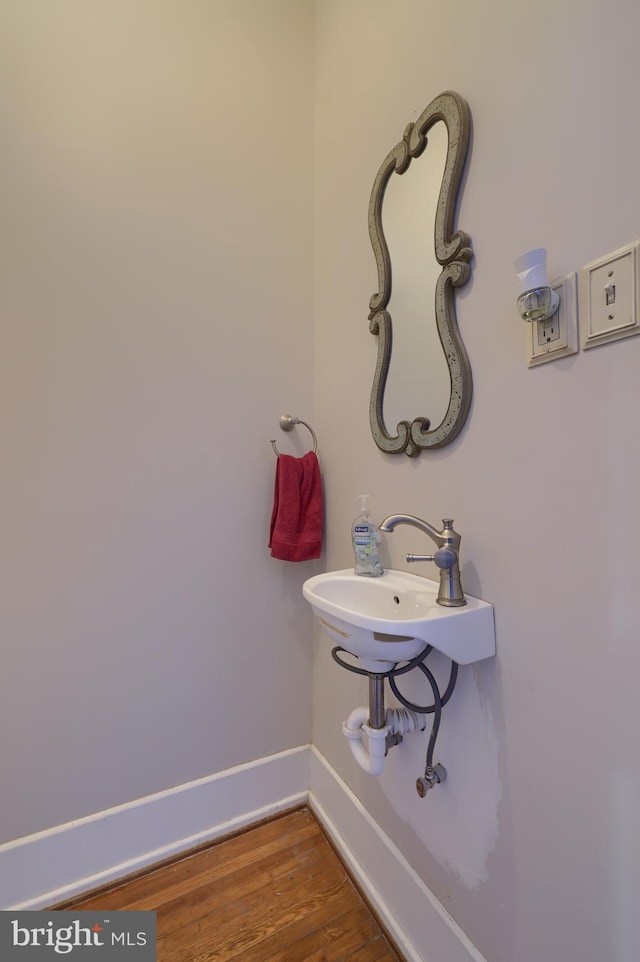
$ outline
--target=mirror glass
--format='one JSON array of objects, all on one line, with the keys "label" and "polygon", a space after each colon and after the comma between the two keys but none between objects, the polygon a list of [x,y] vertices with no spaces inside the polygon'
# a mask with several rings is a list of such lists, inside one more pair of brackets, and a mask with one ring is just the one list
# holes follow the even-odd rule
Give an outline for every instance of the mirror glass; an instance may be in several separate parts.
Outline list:
[{"label": "mirror glass", "polygon": [[469,280],[472,251],[468,234],[453,228],[458,189],[466,158],[470,127],[469,107],[459,95],[449,91],[436,98],[404,132],[402,140],[390,151],[380,167],[374,183],[369,208],[369,229],[378,271],[378,290],[370,299],[370,330],[378,339],[378,355],[371,396],[370,421],[374,441],[383,451],[416,457],[422,449],[448,445],[461,431],[470,408],[472,388],[471,370],[456,321],[454,291]]},{"label": "mirror glass", "polygon": [[388,307],[393,326],[393,359],[385,389],[383,407],[385,423],[394,428],[408,414],[428,416],[432,425],[441,424],[449,404],[450,382],[449,370],[438,334],[435,313],[435,288],[441,268],[435,256],[434,241],[436,207],[444,172],[448,139],[444,122],[438,122],[429,131],[428,146],[419,162],[411,164],[403,176],[391,178],[386,189],[382,213],[382,225],[392,265],[391,294]]}]

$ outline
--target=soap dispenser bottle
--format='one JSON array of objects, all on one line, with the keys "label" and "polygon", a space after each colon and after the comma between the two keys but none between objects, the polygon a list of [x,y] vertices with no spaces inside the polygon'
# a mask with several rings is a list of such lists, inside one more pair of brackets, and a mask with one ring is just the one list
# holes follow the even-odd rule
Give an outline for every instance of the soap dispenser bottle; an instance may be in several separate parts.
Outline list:
[{"label": "soap dispenser bottle", "polygon": [[368,504],[370,495],[360,495],[360,513],[353,523],[352,528],[352,537],[354,553],[354,573],[361,576],[376,577],[382,575],[384,570],[379,560],[378,547],[380,540],[378,525],[371,519]]}]

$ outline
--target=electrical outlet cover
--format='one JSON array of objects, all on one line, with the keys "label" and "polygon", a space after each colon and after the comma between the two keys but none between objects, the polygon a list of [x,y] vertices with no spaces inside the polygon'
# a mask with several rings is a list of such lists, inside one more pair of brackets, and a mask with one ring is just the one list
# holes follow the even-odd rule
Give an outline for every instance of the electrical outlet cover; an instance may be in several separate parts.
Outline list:
[{"label": "electrical outlet cover", "polygon": [[573,272],[552,282],[550,286],[560,297],[559,309],[553,317],[547,321],[526,323],[526,356],[529,367],[534,367],[578,352],[577,311],[577,274]]}]

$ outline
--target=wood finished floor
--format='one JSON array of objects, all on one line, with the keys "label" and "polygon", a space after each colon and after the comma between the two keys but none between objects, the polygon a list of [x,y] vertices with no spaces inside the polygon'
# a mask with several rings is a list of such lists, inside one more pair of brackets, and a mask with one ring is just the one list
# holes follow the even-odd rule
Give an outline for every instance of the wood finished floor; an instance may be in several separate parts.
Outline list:
[{"label": "wood finished floor", "polygon": [[132,880],[117,884],[108,890],[58,907],[69,909],[155,910],[157,914],[157,962],[388,962],[400,962],[310,812],[302,808]]}]

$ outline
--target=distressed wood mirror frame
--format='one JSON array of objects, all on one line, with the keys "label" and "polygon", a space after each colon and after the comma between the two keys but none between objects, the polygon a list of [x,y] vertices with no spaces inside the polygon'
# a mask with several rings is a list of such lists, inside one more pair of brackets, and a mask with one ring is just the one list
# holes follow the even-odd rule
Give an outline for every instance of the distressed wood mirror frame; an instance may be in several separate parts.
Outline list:
[{"label": "distressed wood mirror frame", "polygon": [[[470,114],[467,102],[455,92],[447,91],[433,100],[416,121],[408,124],[401,140],[385,158],[374,181],[369,207],[369,232],[377,266],[378,290],[370,299],[370,332],[378,337],[378,352],[370,405],[370,425],[375,442],[381,450],[390,453],[405,453],[410,457],[417,457],[423,449],[443,447],[455,440],[466,420],[472,399],[472,377],[468,357],[458,329],[455,307],[454,290],[464,285],[472,275],[469,261],[473,253],[469,236],[461,230],[452,233],[459,186],[466,158],[470,131]],[[434,249],[436,258],[442,269],[435,288],[435,317],[439,337],[449,370],[451,386],[448,407],[441,423],[432,430],[428,416],[399,421],[395,437],[389,433],[384,422],[383,408],[385,387],[392,357],[392,318],[387,308],[391,294],[392,280],[391,261],[382,226],[382,207],[386,188],[392,173],[404,174],[413,159],[420,157],[427,145],[427,133],[440,120],[446,125],[448,140],[446,162],[436,210],[434,233]]]}]

